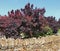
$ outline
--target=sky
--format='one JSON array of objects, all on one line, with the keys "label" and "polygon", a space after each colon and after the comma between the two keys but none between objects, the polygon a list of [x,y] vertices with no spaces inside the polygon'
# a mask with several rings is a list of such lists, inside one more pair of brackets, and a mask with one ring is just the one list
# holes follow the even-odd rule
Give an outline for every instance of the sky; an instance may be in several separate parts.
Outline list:
[{"label": "sky", "polygon": [[58,19],[60,18],[60,0],[0,0],[0,15],[7,15],[8,11],[11,11],[13,9],[14,10],[24,8],[24,6],[28,3],[34,4],[34,7],[43,8],[47,9],[46,10],[45,16],[55,16],[57,20]]}]

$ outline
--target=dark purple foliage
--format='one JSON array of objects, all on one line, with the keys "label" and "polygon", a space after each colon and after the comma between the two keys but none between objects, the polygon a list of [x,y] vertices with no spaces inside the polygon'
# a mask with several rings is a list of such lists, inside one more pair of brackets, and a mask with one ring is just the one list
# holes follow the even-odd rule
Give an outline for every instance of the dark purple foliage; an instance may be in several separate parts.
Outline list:
[{"label": "dark purple foliage", "polygon": [[12,37],[16,38],[19,37],[21,32],[23,32],[29,36],[27,37],[31,37],[34,36],[36,32],[40,32],[43,31],[43,28],[48,25],[51,29],[52,27],[53,33],[56,33],[58,29],[59,26],[60,28],[60,18],[58,22],[57,20],[56,22],[55,17],[51,16],[47,17],[44,16],[45,11],[46,13],[45,8],[39,9],[41,8],[37,8],[33,9],[33,5],[34,7],[33,3],[31,6],[29,2],[27,5],[26,5],[25,6],[22,10],[22,7],[21,10],[18,9],[14,11],[13,9],[11,12],[8,12],[8,16],[0,16],[0,29],[4,30],[3,31],[3,33],[8,39],[8,37]]}]

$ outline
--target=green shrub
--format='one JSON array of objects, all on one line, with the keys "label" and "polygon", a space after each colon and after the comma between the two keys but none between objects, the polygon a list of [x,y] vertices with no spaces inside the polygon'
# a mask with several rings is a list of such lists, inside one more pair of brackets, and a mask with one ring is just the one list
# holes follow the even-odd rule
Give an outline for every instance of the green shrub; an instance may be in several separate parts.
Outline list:
[{"label": "green shrub", "polygon": [[42,35],[44,36],[49,35],[53,35],[53,31],[49,26],[45,26],[42,30]]},{"label": "green shrub", "polygon": [[60,29],[58,29],[57,35],[60,35]]}]

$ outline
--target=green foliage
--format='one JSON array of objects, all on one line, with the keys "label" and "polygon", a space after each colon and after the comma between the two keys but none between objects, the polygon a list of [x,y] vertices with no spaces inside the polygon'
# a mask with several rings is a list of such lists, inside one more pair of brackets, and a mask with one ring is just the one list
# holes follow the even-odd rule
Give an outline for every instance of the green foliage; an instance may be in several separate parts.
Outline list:
[{"label": "green foliage", "polygon": [[57,35],[60,35],[60,29],[58,29]]},{"label": "green foliage", "polygon": [[58,29],[58,33],[60,33],[60,29]]},{"label": "green foliage", "polygon": [[49,35],[53,35],[53,31],[49,26],[45,26],[42,31],[42,35],[44,36]]}]

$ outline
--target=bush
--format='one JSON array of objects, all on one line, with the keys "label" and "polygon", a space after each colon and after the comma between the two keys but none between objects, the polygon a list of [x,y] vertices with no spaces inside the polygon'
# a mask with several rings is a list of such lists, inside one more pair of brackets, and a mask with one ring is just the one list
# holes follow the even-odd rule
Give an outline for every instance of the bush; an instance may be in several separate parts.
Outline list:
[{"label": "bush", "polygon": [[[34,10],[33,5],[34,4],[30,5],[30,3],[26,4],[28,5],[24,5],[26,6],[20,10],[18,9],[14,11],[15,10],[13,10],[9,12],[8,11],[8,16],[0,16],[1,17],[0,20],[0,28],[4,27],[3,28],[4,35],[8,38],[11,37],[16,38],[21,36],[21,38],[25,38],[29,37],[27,38],[33,37],[37,37],[41,36],[52,35],[54,33],[56,33],[57,31],[57,26],[58,28],[57,24],[57,20],[56,22],[55,17],[51,16],[53,17],[45,17],[44,14],[46,10],[45,9],[45,8],[40,9],[42,8],[35,8]],[[59,25],[60,25],[60,21],[58,21]],[[48,25],[50,26],[45,26]],[[52,28],[52,29],[51,30],[51,28]],[[22,33],[21,34],[21,32],[22,32]],[[59,27],[60,27],[60,26],[59,26]],[[53,33],[52,33],[52,32],[53,32]]]},{"label": "bush", "polygon": [[57,35],[60,35],[60,29],[58,29]]},{"label": "bush", "polygon": [[53,30],[48,26],[45,26],[42,30],[41,34],[43,35],[41,36],[52,35],[53,34]]}]

